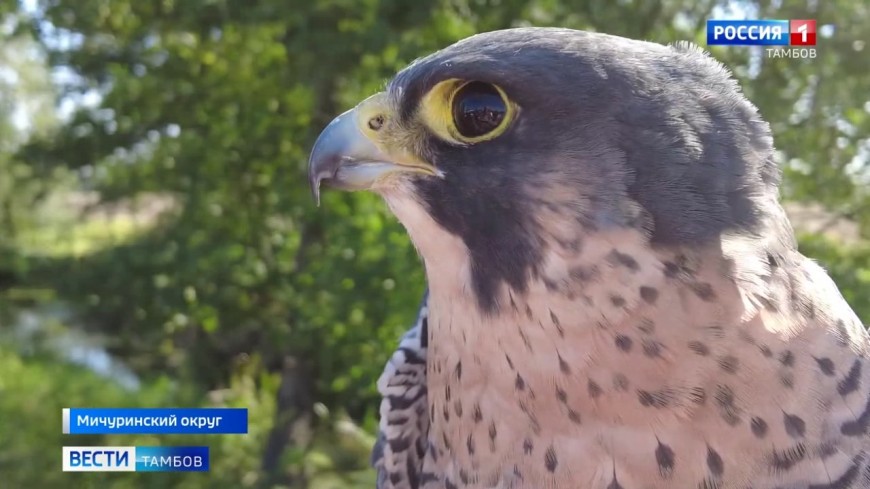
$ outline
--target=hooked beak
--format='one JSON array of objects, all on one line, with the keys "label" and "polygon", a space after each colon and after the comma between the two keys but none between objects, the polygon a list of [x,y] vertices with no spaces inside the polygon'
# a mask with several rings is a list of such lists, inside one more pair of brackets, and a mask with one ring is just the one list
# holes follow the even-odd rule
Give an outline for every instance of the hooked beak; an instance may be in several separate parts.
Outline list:
[{"label": "hooked beak", "polygon": [[309,160],[308,170],[311,191],[318,206],[320,202],[320,187],[322,183],[344,190],[370,190],[387,177],[400,173],[412,173],[434,175],[441,175],[433,166],[413,158],[404,157],[395,157],[381,150],[366,132],[376,136],[376,131],[369,126],[369,120],[375,117],[385,117],[378,102],[381,97],[375,96],[335,118],[321,133],[314,144]]}]

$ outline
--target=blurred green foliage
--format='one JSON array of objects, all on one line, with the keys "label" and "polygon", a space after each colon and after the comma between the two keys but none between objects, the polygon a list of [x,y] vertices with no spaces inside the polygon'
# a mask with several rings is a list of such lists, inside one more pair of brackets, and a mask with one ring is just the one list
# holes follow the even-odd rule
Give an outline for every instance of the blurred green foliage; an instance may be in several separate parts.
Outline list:
[{"label": "blurred green foliage", "polygon": [[[854,220],[866,239],[870,233],[870,194],[868,190],[870,59],[865,45],[870,9],[863,1],[783,2],[656,0],[322,0],[285,2],[276,0],[38,0],[0,4],[0,76],[0,97],[0,329],[0,410],[0,488],[372,487],[373,477],[366,467],[378,403],[374,383],[398,337],[412,319],[425,281],[415,253],[398,224],[373,195],[326,193],[322,210],[312,206],[304,166],[312,139],[331,118],[374,91],[410,61],[475,32],[520,25],[561,25],[662,42],[688,39],[704,45],[704,20],[729,9],[759,18],[816,18],[821,28],[816,59],[766,59],[764,51],[725,47],[712,53],[732,69],[774,130],[786,176],[783,194],[789,201],[821,203],[837,218]],[[248,406],[251,410],[251,434],[206,439],[127,437],[64,438],[60,434],[60,407],[78,406]],[[211,474],[61,474],[58,455],[63,444],[201,443],[214,447]],[[82,367],[73,367],[56,351],[14,332],[22,311],[40,312],[59,304],[73,313],[58,332],[82,331],[131,369],[142,383],[138,390],[128,390]],[[825,264],[865,322],[870,319],[870,247],[862,240],[846,242],[835,235],[802,236],[802,249]],[[95,205],[76,204],[93,193],[99,197]]]}]

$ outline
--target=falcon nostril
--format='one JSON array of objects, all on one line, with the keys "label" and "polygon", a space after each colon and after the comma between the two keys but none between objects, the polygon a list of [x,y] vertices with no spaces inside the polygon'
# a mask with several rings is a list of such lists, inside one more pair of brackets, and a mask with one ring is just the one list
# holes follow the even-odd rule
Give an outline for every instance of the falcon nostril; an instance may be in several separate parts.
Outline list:
[{"label": "falcon nostril", "polygon": [[379,131],[384,125],[385,119],[383,115],[378,115],[371,118],[368,123],[369,128],[375,131]]}]

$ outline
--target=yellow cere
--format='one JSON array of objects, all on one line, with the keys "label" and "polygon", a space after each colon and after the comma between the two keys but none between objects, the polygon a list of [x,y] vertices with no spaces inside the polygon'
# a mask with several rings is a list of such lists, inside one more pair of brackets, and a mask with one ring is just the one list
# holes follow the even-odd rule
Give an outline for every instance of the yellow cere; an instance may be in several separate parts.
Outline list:
[{"label": "yellow cere", "polygon": [[388,116],[388,112],[389,108],[386,94],[381,92],[371,96],[359,104],[355,110],[358,126],[365,136],[377,145],[382,150],[386,150],[382,146],[379,132],[370,125],[370,121],[379,116],[385,121]]},{"label": "yellow cere", "polygon": [[[402,129],[391,123],[394,113],[386,93],[380,92],[370,97],[359,104],[355,110],[356,123],[363,135],[371,141],[380,151],[389,156],[391,162],[401,166],[427,175],[442,176],[441,172],[431,164],[423,160],[412,151],[412,144],[408,144],[409,139]],[[381,118],[377,123],[381,127],[373,127],[371,122],[377,118]]]}]

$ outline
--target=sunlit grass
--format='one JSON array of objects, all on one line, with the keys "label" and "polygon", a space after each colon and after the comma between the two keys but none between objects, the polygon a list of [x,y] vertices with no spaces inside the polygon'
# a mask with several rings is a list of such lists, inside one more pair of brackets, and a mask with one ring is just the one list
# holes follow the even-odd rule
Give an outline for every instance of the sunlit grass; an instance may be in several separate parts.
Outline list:
[{"label": "sunlit grass", "polygon": [[33,222],[21,229],[15,240],[19,253],[28,256],[38,256],[50,258],[80,257],[130,242],[152,230],[158,221],[158,216],[173,205],[170,199],[151,196],[140,199],[141,209],[128,202],[88,208],[92,195],[61,192],[41,205],[36,211]]},{"label": "sunlit grass", "polygon": [[111,219],[93,218],[67,223],[39,227],[31,230],[21,236],[20,242],[27,255],[39,255],[58,258],[67,257],[79,257],[128,242],[143,234],[149,230],[151,226],[138,223],[129,216],[119,216]]}]

